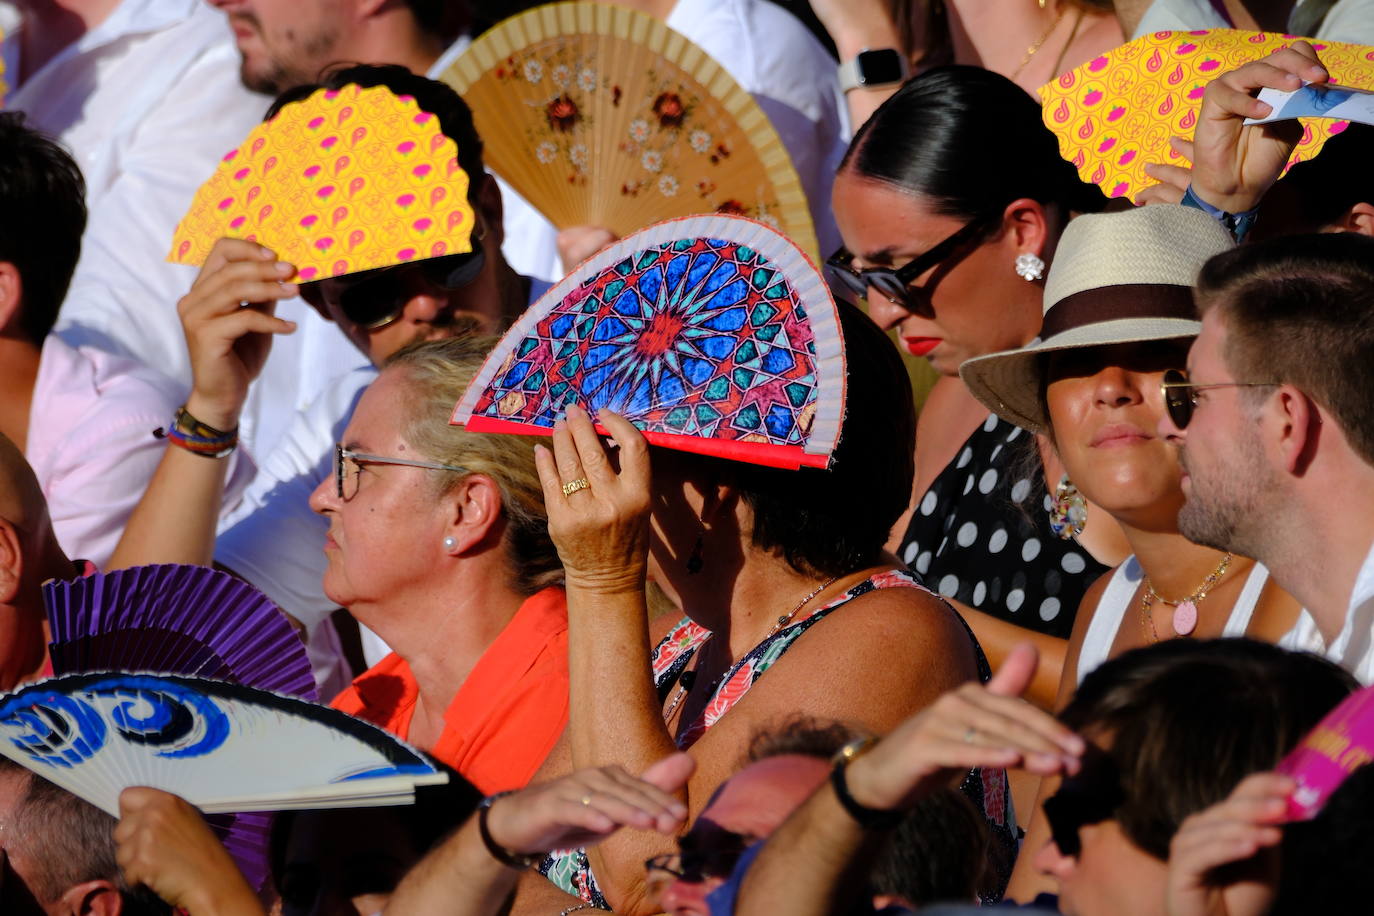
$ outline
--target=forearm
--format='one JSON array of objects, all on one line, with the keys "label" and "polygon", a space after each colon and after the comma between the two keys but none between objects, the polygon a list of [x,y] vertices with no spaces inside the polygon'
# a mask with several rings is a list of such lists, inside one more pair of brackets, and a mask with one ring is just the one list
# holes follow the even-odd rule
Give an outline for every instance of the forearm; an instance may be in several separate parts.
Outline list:
[{"label": "forearm", "polygon": [[956,607],[974,632],[993,670],[998,670],[1013,647],[1022,642],[1033,642],[1039,653],[1040,663],[1026,698],[1048,712],[1054,710],[1068,643],[1066,640],[1028,630],[956,602]]},{"label": "forearm", "polygon": [[241,879],[220,886],[204,885],[194,899],[184,907],[189,916],[264,916],[265,912],[262,905],[246,882]]},{"label": "forearm", "polygon": [[865,885],[866,866],[876,854],[881,835],[865,830],[842,808],[828,781],[771,836],[744,878],[734,911],[735,916],[770,916],[783,912],[794,916],[822,916],[852,912],[866,902]]},{"label": "forearm", "polygon": [[108,564],[110,570],[153,563],[178,563],[209,566],[212,562],[215,533],[226,479],[227,458],[205,458],[169,444],[141,500],[133,511]]},{"label": "forearm", "polygon": [[478,830],[477,819],[473,817],[410,871],[389,899],[384,914],[447,914],[451,916],[487,916],[501,912],[521,873],[498,863],[486,850]]},{"label": "forearm", "polygon": [[[865,16],[845,15],[831,32],[840,62],[851,60],[864,50],[894,48],[906,59],[910,60],[912,51],[884,10]],[[884,86],[872,88],[859,87],[845,93],[852,131],[857,131],[869,118],[896,90],[897,86]]]}]

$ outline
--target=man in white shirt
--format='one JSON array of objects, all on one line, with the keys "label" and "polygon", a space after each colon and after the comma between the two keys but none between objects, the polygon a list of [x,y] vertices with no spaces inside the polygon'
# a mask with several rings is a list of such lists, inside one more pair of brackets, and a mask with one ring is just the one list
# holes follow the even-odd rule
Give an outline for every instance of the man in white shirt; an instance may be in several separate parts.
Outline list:
[{"label": "man in white shirt", "polygon": [[1180,444],[1186,502],[1179,516],[1180,530],[1193,541],[1257,558],[1311,615],[1301,647],[1327,655],[1367,683],[1374,682],[1374,239],[1351,232],[1277,238],[1241,247],[1214,258],[1203,268],[1196,291],[1203,327],[1189,354],[1187,379],[1165,379],[1169,411],[1160,431]]}]

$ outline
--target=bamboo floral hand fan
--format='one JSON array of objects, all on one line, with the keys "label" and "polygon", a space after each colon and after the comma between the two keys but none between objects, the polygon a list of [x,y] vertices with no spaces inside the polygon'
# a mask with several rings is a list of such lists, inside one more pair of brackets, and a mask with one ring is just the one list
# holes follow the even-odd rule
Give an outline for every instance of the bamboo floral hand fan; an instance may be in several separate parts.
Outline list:
[{"label": "bamboo floral hand fan", "polygon": [[226,154],[216,171],[199,190],[176,231],[169,260],[194,265],[203,263],[216,240],[226,237],[258,241],[298,268],[297,280],[308,282],[419,259],[471,252],[474,214],[467,197],[469,180],[459,164],[456,144],[441,131],[437,117],[419,108],[412,96],[396,96],[383,86],[364,88],[351,84],[339,90],[319,90],[306,99],[285,105],[274,117],[255,128],[241,147]]},{"label": "bamboo floral hand fan", "polygon": [[797,246],[769,226],[740,217],[716,215],[679,218],[645,229],[596,254],[537,301],[503,337],[455,409],[452,421],[473,431],[549,435],[570,402],[594,412],[606,407],[626,417],[656,445],[777,467],[827,467],[839,435],[844,406],[845,361],[836,308],[825,281]]},{"label": "bamboo floral hand fan", "polygon": [[622,236],[667,218],[710,212],[746,215],[779,228],[815,259],[818,249],[805,194],[784,145],[756,101],[707,53],[648,14],[606,4],[573,2],[545,5],[510,18],[483,34],[442,76],[470,105],[491,167],[556,226],[600,225]]},{"label": "bamboo floral hand fan", "polygon": [[65,676],[42,681],[0,698],[0,754],[117,817],[119,793],[126,787],[145,786],[172,792],[208,813],[410,804],[416,786],[446,783],[447,777],[426,756],[381,729],[333,709],[295,698],[217,681],[184,677],[103,673]]},{"label": "bamboo floral hand fan", "polygon": [[[1227,71],[1290,45],[1295,36],[1225,29],[1158,32],[1138,38],[1068,72],[1039,89],[1045,123],[1058,137],[1061,154],[1075,165],[1082,180],[1096,184],[1109,196],[1131,198],[1157,182],[1144,172],[1146,163],[1189,164],[1169,146],[1170,137],[1192,138],[1207,83]],[[1374,47],[1304,38],[1316,48],[1334,83],[1366,90],[1374,89]],[[1302,118],[1303,134],[1286,168],[1317,155],[1327,138],[1346,129],[1347,121]]]}]

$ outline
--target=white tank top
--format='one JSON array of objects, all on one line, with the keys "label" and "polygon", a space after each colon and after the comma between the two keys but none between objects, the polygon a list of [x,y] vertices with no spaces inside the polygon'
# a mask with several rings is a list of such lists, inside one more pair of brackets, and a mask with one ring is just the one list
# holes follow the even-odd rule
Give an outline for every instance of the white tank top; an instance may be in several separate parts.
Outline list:
[{"label": "white tank top", "polygon": [[[1131,554],[1114,572],[1094,612],[1080,649],[1076,674],[1080,685],[1085,675],[1106,661],[1129,610],[1136,606],[1135,593],[1145,575],[1135,556]],[[1240,637],[1245,635],[1257,601],[1269,577],[1268,570],[1261,564],[1255,563],[1224,627],[1221,637]],[[1277,643],[1281,648],[1297,649],[1303,619],[1308,615],[1302,612],[1296,625]]]}]

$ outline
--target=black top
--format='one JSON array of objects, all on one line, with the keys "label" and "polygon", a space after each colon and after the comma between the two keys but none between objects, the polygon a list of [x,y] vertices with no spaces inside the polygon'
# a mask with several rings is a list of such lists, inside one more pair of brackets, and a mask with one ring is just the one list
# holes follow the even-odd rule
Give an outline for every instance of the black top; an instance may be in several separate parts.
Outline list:
[{"label": "black top", "polygon": [[1050,529],[1047,511],[1049,500],[1038,459],[1021,461],[1025,449],[1034,447],[1032,435],[991,413],[948,466],[941,471],[917,506],[902,543],[901,557],[933,591],[970,607],[1034,631],[1068,638],[1080,600],[1091,583],[1107,570],[1073,540],[1060,540]]}]

